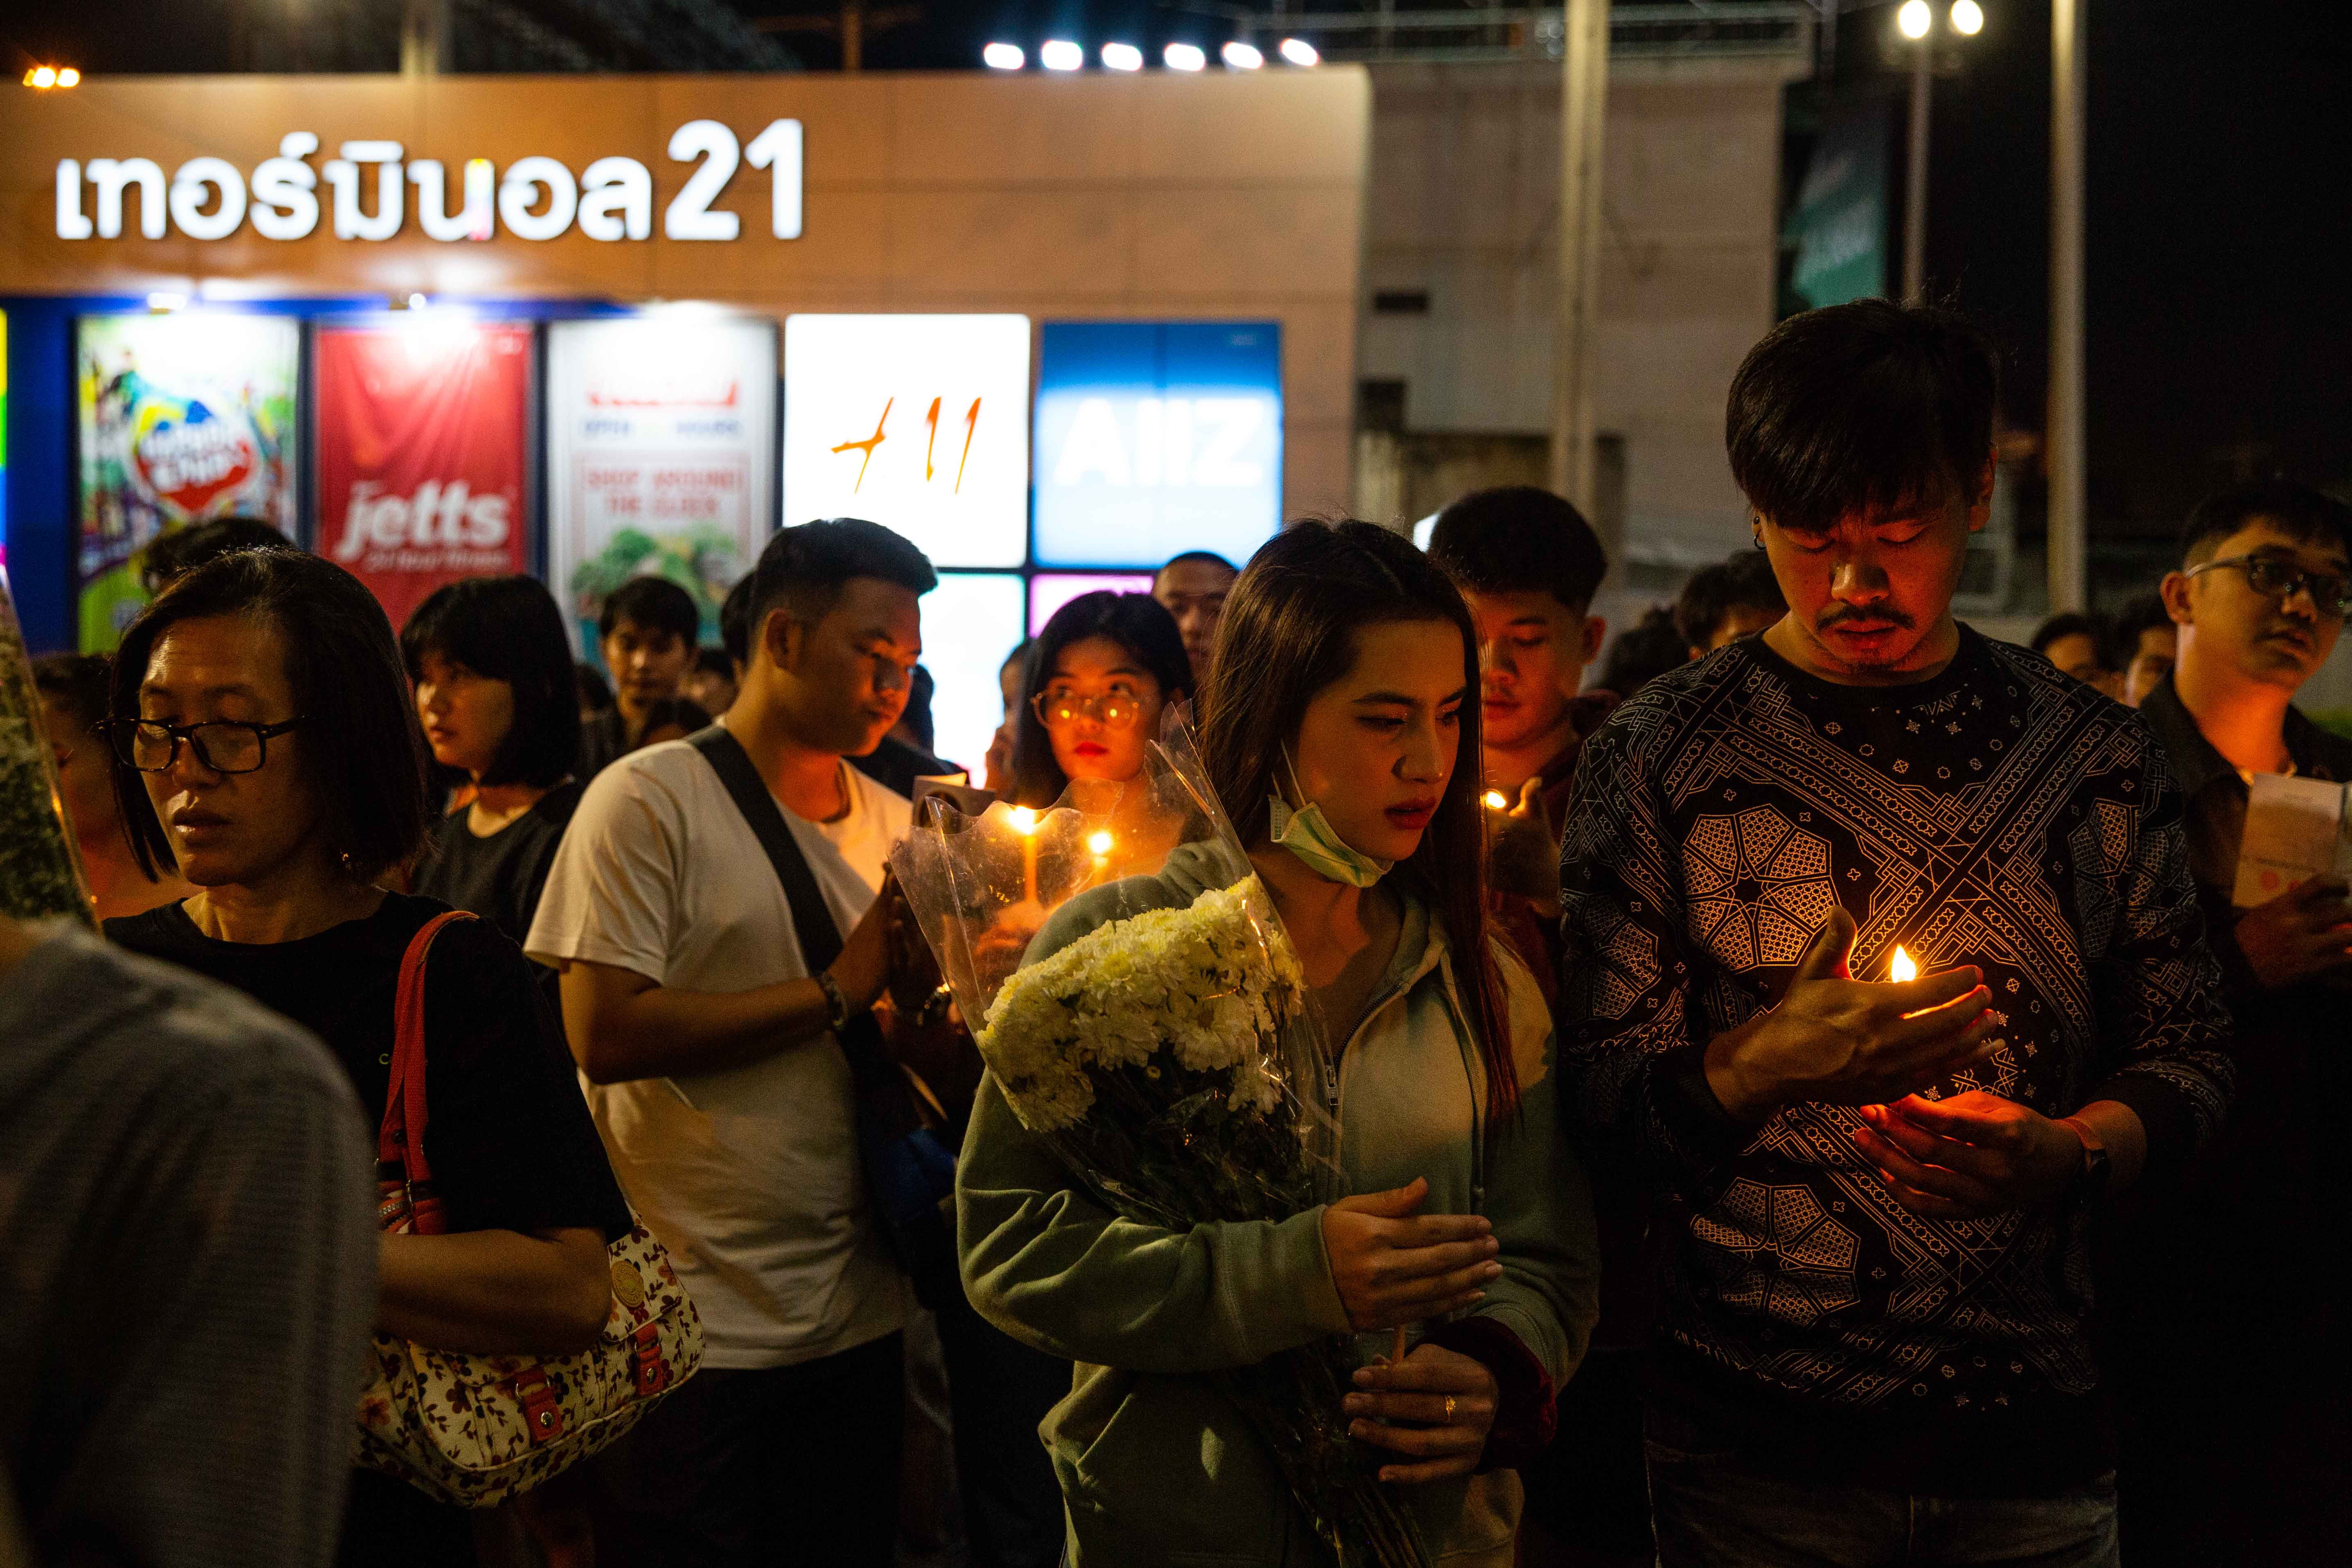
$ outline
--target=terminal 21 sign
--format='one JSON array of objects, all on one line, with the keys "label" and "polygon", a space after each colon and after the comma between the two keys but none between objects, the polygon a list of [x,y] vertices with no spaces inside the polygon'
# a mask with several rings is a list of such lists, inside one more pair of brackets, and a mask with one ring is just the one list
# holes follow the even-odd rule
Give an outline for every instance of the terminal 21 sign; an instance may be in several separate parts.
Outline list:
[{"label": "terminal 21 sign", "polygon": [[[654,182],[646,163],[623,155],[597,158],[578,174],[554,157],[524,156],[499,173],[486,157],[467,160],[455,181],[438,159],[407,159],[402,142],[383,140],[343,141],[334,156],[311,165],[320,148],[317,134],[296,131],[282,137],[278,154],[246,173],[224,158],[205,155],[186,160],[170,177],[149,157],[61,159],[56,172],[55,226],[62,240],[115,239],[122,236],[127,195],[135,194],[139,234],[162,240],[170,227],[197,241],[227,239],[247,222],[265,238],[293,242],[313,234],[324,217],[336,239],[390,241],[404,227],[412,186],[417,226],[429,239],[448,243],[491,240],[499,227],[526,241],[551,241],[575,226],[592,240],[648,240],[653,231]],[[680,125],[667,140],[667,157],[694,170],[662,212],[662,236],[670,240],[727,241],[740,236],[739,215],[711,207],[743,163],[771,174],[770,231],[778,239],[796,239],[802,233],[803,137],[800,120],[773,120],[746,146],[725,123],[705,119]]]}]

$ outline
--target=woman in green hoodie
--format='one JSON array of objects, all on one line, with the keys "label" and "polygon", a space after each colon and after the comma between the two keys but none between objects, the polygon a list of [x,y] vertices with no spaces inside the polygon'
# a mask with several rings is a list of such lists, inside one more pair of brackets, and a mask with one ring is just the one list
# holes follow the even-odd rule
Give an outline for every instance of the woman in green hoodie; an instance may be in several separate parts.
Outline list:
[{"label": "woman in green hoodie", "polygon": [[[1449,1568],[1509,1568],[1522,1496],[1514,1467],[1549,1440],[1554,1396],[1581,1358],[1596,1310],[1597,1255],[1586,1183],[1558,1124],[1549,1019],[1533,981],[1486,929],[1477,777],[1478,677],[1474,631],[1458,593],[1406,540],[1370,524],[1292,527],[1259,551],[1229,598],[1199,725],[1202,759],[1299,953],[1337,1068],[1329,1081],[1349,1197],[1277,1223],[1206,1223],[1178,1232],[1118,1220],[1016,1120],[992,1078],[982,1085],[958,1172],[962,1273],[973,1305],[1013,1336],[1077,1363],[1073,1389],[1041,1428],[1063,1487],[1074,1568],[1314,1563],[1321,1559],[1270,1458],[1208,1376],[1339,1331],[1361,1335],[1349,1426],[1412,1508],[1434,1560]],[[1148,889],[1073,900],[1051,920],[1030,953],[1039,959],[1141,900],[1181,908],[1202,889],[1181,850]],[[1401,1363],[1381,1354],[1401,1324],[1416,1342]]]}]

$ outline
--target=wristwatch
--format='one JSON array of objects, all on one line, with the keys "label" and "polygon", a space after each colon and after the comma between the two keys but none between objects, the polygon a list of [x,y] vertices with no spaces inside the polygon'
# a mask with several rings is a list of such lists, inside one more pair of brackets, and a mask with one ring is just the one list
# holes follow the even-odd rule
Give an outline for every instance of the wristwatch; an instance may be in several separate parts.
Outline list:
[{"label": "wristwatch", "polygon": [[828,972],[820,969],[811,976],[820,987],[826,1002],[828,1028],[836,1033],[840,1032],[848,1022],[850,1010],[845,994]]},{"label": "wristwatch", "polygon": [[2095,1199],[2105,1196],[2110,1182],[2111,1163],[2109,1152],[2095,1130],[2078,1116],[2060,1119],[2060,1124],[2069,1129],[2083,1144],[2082,1162],[2076,1178],[2076,1184]]}]

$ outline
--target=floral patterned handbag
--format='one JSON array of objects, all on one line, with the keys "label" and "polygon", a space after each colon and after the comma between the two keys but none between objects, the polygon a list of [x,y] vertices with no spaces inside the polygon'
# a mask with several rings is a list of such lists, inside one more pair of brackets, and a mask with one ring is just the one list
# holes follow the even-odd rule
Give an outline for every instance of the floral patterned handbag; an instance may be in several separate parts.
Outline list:
[{"label": "floral patterned handbag", "polygon": [[[613,1297],[601,1345],[558,1359],[444,1352],[378,1332],[360,1406],[358,1462],[397,1477],[440,1501],[480,1509],[531,1489],[615,1440],[699,1365],[703,1342],[700,1320],[660,1243],[641,1223],[608,1249]],[[424,991],[425,959],[433,940],[448,922],[475,917],[455,910],[436,917],[416,934],[404,958],[395,998],[395,1038],[379,1148],[379,1229],[398,1234],[445,1234],[447,1215],[433,1189],[424,1148],[426,1120]]]}]

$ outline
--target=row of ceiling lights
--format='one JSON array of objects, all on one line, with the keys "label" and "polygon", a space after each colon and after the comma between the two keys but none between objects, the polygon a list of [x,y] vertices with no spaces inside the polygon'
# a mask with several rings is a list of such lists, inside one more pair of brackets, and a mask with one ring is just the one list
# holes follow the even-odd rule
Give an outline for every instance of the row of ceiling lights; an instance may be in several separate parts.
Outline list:
[{"label": "row of ceiling lights", "polygon": [[73,67],[55,68],[45,64],[27,70],[23,79],[24,85],[42,90],[58,88],[70,89],[79,85],[81,79],[80,72]]},{"label": "row of ceiling lights", "polygon": [[[1081,44],[1066,39],[1049,39],[1038,48],[1038,64],[1049,71],[1074,72],[1085,68],[1087,55]],[[1142,70],[1145,61],[1141,49],[1133,44],[1115,41],[1104,44],[1098,53],[1103,68],[1119,73]],[[1193,43],[1171,42],[1162,51],[1163,65],[1171,71],[1202,72],[1208,64],[1207,51]],[[1018,71],[1027,67],[1027,55],[1021,46],[1007,42],[991,42],[982,50],[982,64],[995,70]],[[1219,57],[1229,70],[1255,70],[1266,64],[1265,53],[1251,44],[1235,40],[1223,43]],[[1319,52],[1305,39],[1287,37],[1276,47],[1281,58],[1294,67],[1310,68],[1320,64]]]}]

